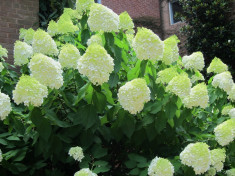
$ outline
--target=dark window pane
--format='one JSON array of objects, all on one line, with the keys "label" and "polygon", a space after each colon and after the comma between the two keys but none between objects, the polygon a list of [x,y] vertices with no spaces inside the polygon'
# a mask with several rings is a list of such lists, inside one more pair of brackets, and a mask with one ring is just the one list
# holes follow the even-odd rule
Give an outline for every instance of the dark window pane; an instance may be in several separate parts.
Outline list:
[{"label": "dark window pane", "polygon": [[176,2],[172,2],[172,7],[173,17],[174,23],[181,21],[180,17],[179,16],[179,15],[176,16],[176,14],[179,14],[182,12],[182,7],[179,2],[180,1],[174,1]]}]

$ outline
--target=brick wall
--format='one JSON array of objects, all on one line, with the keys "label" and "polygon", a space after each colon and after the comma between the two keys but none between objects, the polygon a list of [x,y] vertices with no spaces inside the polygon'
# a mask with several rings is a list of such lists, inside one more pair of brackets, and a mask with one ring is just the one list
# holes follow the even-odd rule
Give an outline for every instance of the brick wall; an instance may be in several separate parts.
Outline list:
[{"label": "brick wall", "polygon": [[137,26],[141,26],[146,27],[151,29],[161,37],[162,36],[162,32],[160,22],[160,8],[159,0],[102,0],[102,4],[110,8],[115,12],[118,14],[126,10],[133,19],[136,25]]},{"label": "brick wall", "polygon": [[9,58],[8,57],[8,62],[13,63],[13,47],[15,42],[19,37],[19,30],[20,28],[24,28],[37,27],[38,25],[38,18],[39,4],[39,0],[0,0],[0,44],[8,50]]}]

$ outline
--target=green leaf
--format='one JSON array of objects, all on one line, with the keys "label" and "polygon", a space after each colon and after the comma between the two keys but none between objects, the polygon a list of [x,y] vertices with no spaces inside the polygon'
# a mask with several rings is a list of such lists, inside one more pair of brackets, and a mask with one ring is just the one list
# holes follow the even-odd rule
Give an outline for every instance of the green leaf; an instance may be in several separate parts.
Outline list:
[{"label": "green leaf", "polygon": [[65,127],[63,128],[69,127],[72,125],[70,124],[67,122],[66,122],[59,120],[56,114],[53,110],[54,109],[46,109],[45,112],[45,116],[52,122],[56,125],[60,127]]},{"label": "green leaf", "polygon": [[158,113],[157,119],[155,121],[155,128],[158,133],[159,133],[166,127],[167,119],[164,112],[159,112],[161,113]]},{"label": "green leaf", "polygon": [[40,109],[38,108],[34,108],[30,115],[32,121],[35,125],[40,136],[41,137],[46,141],[48,141],[49,138],[51,134],[52,129],[49,121],[43,117],[43,116]]},{"label": "green leaf", "polygon": [[170,102],[166,104],[165,109],[165,114],[168,119],[172,119],[175,115],[177,108],[176,104],[175,103],[175,102],[170,101]]},{"label": "green leaf", "polygon": [[161,101],[157,101],[155,102],[154,102],[152,107],[151,108],[151,109],[150,113],[153,114],[157,114],[160,110],[161,112],[162,106],[162,102]]},{"label": "green leaf", "polygon": [[130,154],[128,154],[128,158],[133,161],[135,161],[139,163],[146,163],[147,161],[148,160],[144,157],[138,154],[132,153]]},{"label": "green leaf", "polygon": [[95,106],[97,111],[101,113],[103,113],[104,109],[105,111],[106,103],[106,96],[102,93],[95,91],[95,93],[93,97],[93,101],[94,105]]},{"label": "green leaf", "polygon": [[148,61],[149,60],[143,60],[141,61],[140,70],[139,77],[144,77],[146,68]]},{"label": "green leaf", "polygon": [[108,84],[110,85],[110,89],[111,88],[115,87],[118,83],[119,82],[119,78],[118,74],[114,73],[111,73],[109,79]]},{"label": "green leaf", "polygon": [[127,77],[128,81],[132,80],[138,77],[140,70],[141,61],[139,59],[136,63],[135,67],[130,69],[131,70],[127,73]]},{"label": "green leaf", "polygon": [[106,98],[108,102],[109,103],[113,105],[114,103],[114,101],[112,97],[112,93],[109,88],[109,84],[105,83],[103,83],[101,89],[102,87],[102,91],[106,97]]},{"label": "green leaf", "polygon": [[130,169],[135,168],[137,165],[136,161],[130,160],[129,160],[125,162],[126,167]]},{"label": "green leaf", "polygon": [[134,168],[136,169],[132,169],[129,173],[131,175],[139,175],[140,171],[138,168]]},{"label": "green leaf", "polygon": [[99,145],[95,145],[92,149],[92,155],[93,157],[98,159],[103,157],[107,155],[108,152],[107,149],[103,148]]}]

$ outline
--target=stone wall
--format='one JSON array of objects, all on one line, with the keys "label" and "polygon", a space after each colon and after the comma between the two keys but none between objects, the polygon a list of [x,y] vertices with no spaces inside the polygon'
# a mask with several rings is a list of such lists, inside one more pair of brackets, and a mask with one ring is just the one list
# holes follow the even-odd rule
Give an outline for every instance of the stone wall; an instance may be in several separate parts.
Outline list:
[{"label": "stone wall", "polygon": [[8,56],[9,54],[8,62],[13,63],[13,49],[15,41],[19,38],[19,29],[22,28],[28,28],[33,27],[37,28],[38,24],[39,1],[40,0],[0,0],[0,44],[8,50]]}]

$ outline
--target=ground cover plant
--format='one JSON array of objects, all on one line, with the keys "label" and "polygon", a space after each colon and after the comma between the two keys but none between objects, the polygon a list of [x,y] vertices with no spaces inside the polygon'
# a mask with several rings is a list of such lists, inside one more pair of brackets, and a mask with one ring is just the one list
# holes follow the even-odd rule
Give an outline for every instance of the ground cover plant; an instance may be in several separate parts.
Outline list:
[{"label": "ground cover plant", "polygon": [[[14,66],[20,66],[20,73],[16,74],[4,60],[7,56],[7,51],[0,46],[0,118],[0,171],[1,175],[34,175],[63,176],[67,175],[84,176],[118,176],[122,175],[155,176],[189,176],[200,175],[211,176],[234,175],[235,169],[235,86],[227,65],[218,58],[214,58],[207,69],[205,67],[203,54],[199,51],[189,56],[180,57],[178,53],[178,40],[176,36],[172,36],[163,41],[149,29],[141,28],[135,33],[133,21],[126,12],[118,15],[106,7],[93,1],[78,0],[76,10],[65,9],[58,21],[50,21],[47,31],[28,29],[21,29],[19,39],[15,44],[14,51]],[[201,73],[204,68],[207,72],[208,82]]]}]

